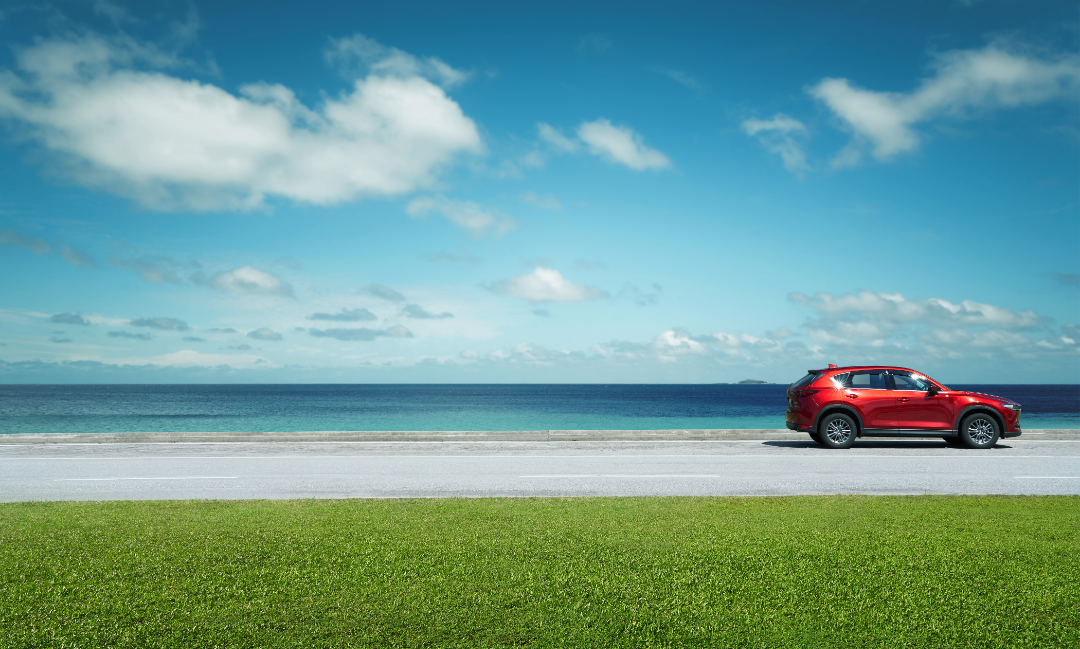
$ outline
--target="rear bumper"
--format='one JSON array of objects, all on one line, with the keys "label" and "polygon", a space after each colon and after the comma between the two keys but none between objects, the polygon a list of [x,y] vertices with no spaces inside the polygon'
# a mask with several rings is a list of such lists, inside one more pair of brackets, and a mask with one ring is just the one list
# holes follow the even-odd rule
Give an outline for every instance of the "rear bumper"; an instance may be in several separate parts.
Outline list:
[{"label": "rear bumper", "polygon": [[786,427],[790,430],[804,432],[811,430],[808,425],[800,423],[799,412],[786,411],[785,421]]}]

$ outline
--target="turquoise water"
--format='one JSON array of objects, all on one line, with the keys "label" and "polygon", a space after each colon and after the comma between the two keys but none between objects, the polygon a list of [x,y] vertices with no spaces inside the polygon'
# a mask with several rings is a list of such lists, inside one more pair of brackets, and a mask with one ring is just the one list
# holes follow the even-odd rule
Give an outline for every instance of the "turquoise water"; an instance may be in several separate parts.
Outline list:
[{"label": "turquoise water", "polygon": [[[501,430],[706,429],[783,428],[787,385],[718,385],[14,385],[0,386],[0,433],[163,432],[225,432]],[[1080,428],[1080,385],[979,385],[950,387],[1010,397],[1023,404],[1023,428]]]}]

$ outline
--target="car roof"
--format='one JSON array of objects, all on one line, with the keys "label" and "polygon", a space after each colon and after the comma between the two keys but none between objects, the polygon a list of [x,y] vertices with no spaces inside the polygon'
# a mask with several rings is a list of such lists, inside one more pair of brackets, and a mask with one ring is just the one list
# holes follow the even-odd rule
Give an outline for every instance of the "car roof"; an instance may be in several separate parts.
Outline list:
[{"label": "car roof", "polygon": [[876,369],[889,370],[908,371],[912,372],[916,371],[909,368],[894,366],[870,365],[864,365],[860,366],[854,366],[832,367],[821,369],[814,369],[808,370],[808,373],[821,374],[829,372],[838,372],[856,370],[861,370]]}]

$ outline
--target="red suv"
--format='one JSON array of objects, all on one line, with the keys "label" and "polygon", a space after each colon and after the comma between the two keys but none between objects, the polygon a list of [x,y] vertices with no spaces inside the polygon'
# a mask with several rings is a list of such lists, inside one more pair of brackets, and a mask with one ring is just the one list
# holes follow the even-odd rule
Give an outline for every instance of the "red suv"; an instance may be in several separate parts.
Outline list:
[{"label": "red suv", "polygon": [[788,429],[808,432],[813,440],[830,448],[849,448],[858,436],[941,436],[947,443],[972,448],[990,448],[1001,437],[1020,436],[1020,404],[1005,398],[970,392],[953,391],[924,375],[906,368],[882,366],[860,366],[838,367],[830,365],[828,369],[810,370],[807,376],[792,384],[787,392],[789,405],[786,414],[786,424]]}]

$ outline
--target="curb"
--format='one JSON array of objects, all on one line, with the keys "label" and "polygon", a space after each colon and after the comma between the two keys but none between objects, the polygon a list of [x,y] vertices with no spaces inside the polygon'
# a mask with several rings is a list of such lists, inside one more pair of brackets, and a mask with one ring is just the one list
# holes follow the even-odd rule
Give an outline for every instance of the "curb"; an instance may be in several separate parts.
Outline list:
[{"label": "curb", "polygon": [[[184,432],[0,434],[0,445],[52,444],[226,443],[307,442],[514,442],[623,441],[726,441],[749,440],[805,440],[808,434],[782,429],[674,429],[670,430],[551,430],[529,431],[320,431],[298,432]],[[1032,429],[1013,439],[1032,440],[1064,440],[1080,441],[1080,429]],[[869,438],[870,439],[914,439],[908,436]]]}]

